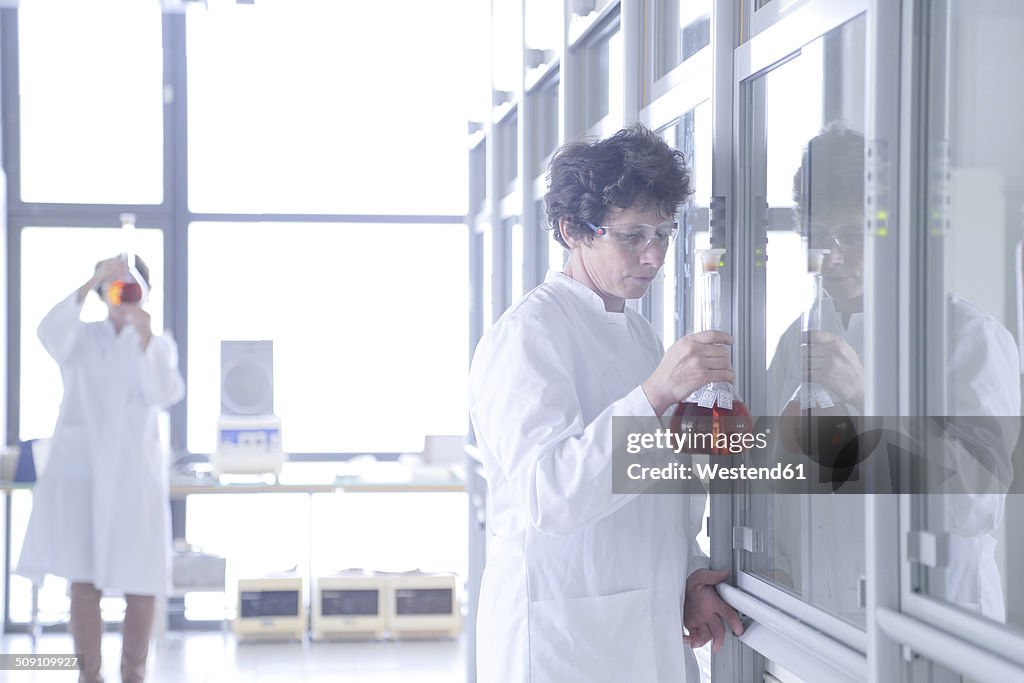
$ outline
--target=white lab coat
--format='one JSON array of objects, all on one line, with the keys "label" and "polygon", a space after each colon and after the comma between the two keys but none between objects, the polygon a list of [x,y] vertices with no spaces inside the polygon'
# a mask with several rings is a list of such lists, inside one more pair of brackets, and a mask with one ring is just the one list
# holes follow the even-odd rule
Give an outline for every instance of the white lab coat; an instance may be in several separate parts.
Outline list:
[{"label": "white lab coat", "polygon": [[[791,575],[797,588],[814,604],[859,623],[864,617],[858,601],[858,581],[864,574],[864,524],[850,522],[864,519],[864,499],[855,495],[812,495],[807,503],[808,527],[801,525],[800,499],[795,496],[776,496],[774,541],[776,568]],[[963,417],[1016,416],[1020,414],[1019,368],[1017,348],[1012,336],[997,320],[954,295],[946,295],[948,329],[946,371],[948,414]],[[995,558],[996,541],[991,534],[1002,524],[1005,494],[978,492],[994,490],[983,483],[968,494],[930,495],[927,507],[942,510],[942,519],[930,519],[928,530],[949,532],[949,565],[932,575],[929,593],[998,621],[1006,620],[1002,584]],[[1011,456],[1018,436],[1011,420],[989,423],[988,442],[967,444],[944,437],[927,447],[929,458],[950,458],[949,468],[968,478],[980,459],[986,460],[982,474],[1007,483],[1012,479]],[[769,370],[770,399],[781,409],[800,381],[800,326],[798,321],[783,334]],[[854,313],[844,327],[830,300],[823,301],[823,328],[843,337],[863,360],[864,348],[863,313]],[[797,561],[808,548],[812,556],[805,565]],[[800,543],[803,528],[809,535],[806,545]],[[811,576],[801,576],[808,566]]]},{"label": "white lab coat", "polygon": [[185,384],[177,368],[177,346],[168,336],[153,336],[144,352],[136,329],[129,324],[118,335],[110,320],[86,324],[79,319],[81,307],[75,292],[51,310],[39,325],[38,337],[60,367],[65,392],[51,442],[48,465],[35,487],[33,507],[16,572],[40,584],[45,573],[95,584],[98,588],[127,594],[162,595],[166,592],[170,535],[166,454],[158,437],[158,412],[182,399]]},{"label": "white lab coat", "polygon": [[705,501],[703,487],[688,496],[648,494],[612,494],[612,416],[655,416],[640,384],[655,370],[664,350],[651,325],[636,311],[606,312],[602,300],[586,286],[552,270],[544,282],[507,311],[479,342],[470,371],[470,411],[489,487],[488,558],[482,582],[477,626],[478,676],[481,683],[531,683],[699,681],[694,655],[682,643],[681,607],[687,574],[708,563],[695,545]]}]

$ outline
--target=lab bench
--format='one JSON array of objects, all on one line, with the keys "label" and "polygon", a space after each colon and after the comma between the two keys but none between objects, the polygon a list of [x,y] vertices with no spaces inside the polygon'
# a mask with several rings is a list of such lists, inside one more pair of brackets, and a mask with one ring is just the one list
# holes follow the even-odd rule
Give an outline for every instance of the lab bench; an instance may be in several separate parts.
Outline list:
[{"label": "lab bench", "polygon": [[[234,495],[264,493],[305,494],[308,500],[309,539],[306,556],[308,586],[312,589],[314,574],[312,556],[313,494],[416,493],[461,493],[467,491],[461,469],[436,466],[412,466],[395,463],[361,463],[354,465],[344,462],[322,463],[291,462],[285,464],[280,475],[226,475],[219,479],[207,474],[185,476],[172,472],[169,489],[173,539],[186,539],[185,514],[188,497],[196,495]],[[10,558],[11,542],[11,492],[21,490],[32,491],[32,483],[0,481],[0,489],[5,499],[5,568],[4,611],[8,613],[10,575],[14,558]],[[28,626],[34,639],[40,632],[38,621],[38,587],[33,586],[32,605],[32,620]],[[173,587],[168,597],[181,599],[188,589]],[[160,621],[161,626],[166,623],[166,615]],[[211,590],[216,587],[207,587],[202,590]]]}]

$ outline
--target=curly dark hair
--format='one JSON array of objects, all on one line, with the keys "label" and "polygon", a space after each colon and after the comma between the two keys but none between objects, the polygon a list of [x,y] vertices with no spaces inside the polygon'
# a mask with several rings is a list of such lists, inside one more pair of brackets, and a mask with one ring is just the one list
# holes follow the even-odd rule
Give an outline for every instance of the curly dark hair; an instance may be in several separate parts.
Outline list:
[{"label": "curly dark hair", "polygon": [[856,215],[863,211],[865,185],[864,138],[860,133],[837,122],[830,122],[805,146],[800,165],[793,177],[793,198],[795,203],[796,227],[804,233],[809,229],[809,220],[826,221],[843,216]]},{"label": "curly dark hair", "polygon": [[566,219],[569,234],[589,244],[595,234],[585,223],[602,224],[609,210],[614,207],[625,209],[653,204],[666,216],[675,216],[679,207],[692,192],[690,174],[683,153],[670,147],[659,136],[640,124],[634,124],[603,140],[583,140],[569,143],[560,148],[552,158],[547,176],[548,188],[545,198],[548,228],[552,229],[554,239],[565,248],[569,248],[560,234],[559,222]]}]

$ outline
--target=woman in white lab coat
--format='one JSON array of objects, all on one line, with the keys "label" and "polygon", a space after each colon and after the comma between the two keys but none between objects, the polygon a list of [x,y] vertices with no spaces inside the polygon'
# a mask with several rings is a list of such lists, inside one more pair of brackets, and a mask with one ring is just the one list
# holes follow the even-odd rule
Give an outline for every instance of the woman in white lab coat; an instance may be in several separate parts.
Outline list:
[{"label": "woman in white lab coat", "polygon": [[690,633],[685,642],[697,647],[714,638],[716,650],[724,639],[723,618],[739,633],[743,630],[736,614],[718,596],[713,586],[728,574],[709,571],[695,544],[704,498],[703,488],[689,496],[612,493],[612,416],[662,416],[670,407],[707,382],[733,380],[725,333],[705,332],[678,340],[665,355],[652,326],[624,302],[642,297],[662,265],[675,228],[674,215],[691,188],[682,155],[640,125],[599,142],[567,144],[552,160],[546,210],[557,241],[570,250],[569,264],[512,306],[479,342],[470,371],[470,411],[489,486],[488,557],[481,588],[478,618],[478,678],[483,683],[699,681],[693,656],[684,646],[684,624]]},{"label": "woman in white lab coat", "polygon": [[[126,260],[119,257],[98,262],[93,277],[46,314],[37,331],[41,342],[59,365],[65,390],[51,444],[48,466],[35,487],[33,508],[16,572],[38,583],[49,573],[71,581],[71,631],[82,668],[80,682],[100,682],[100,641],[103,627],[98,603],[104,590],[124,594],[127,600],[121,667],[122,681],[143,681],[157,595],[166,595],[169,530],[167,466],[158,433],[157,414],[183,397],[185,384],[177,368],[177,346],[169,337],[152,334],[149,314],[137,303],[110,304],[107,291],[112,282],[132,279]],[[96,290],[108,305],[108,319],[87,324],[78,317],[89,290]],[[136,272],[148,281],[146,265],[138,258]]]}]

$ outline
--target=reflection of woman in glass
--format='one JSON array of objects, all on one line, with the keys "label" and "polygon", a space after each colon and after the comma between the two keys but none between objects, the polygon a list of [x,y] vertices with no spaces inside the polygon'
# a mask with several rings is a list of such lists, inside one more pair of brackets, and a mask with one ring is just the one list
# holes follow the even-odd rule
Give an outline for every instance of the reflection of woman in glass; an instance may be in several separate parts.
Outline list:
[{"label": "reflection of woman in glass", "polygon": [[[17,572],[39,585],[46,574],[64,577],[71,583],[71,631],[80,661],[82,683],[100,682],[100,646],[103,628],[99,602],[104,591],[118,592],[126,597],[121,675],[125,683],[143,681],[157,595],[166,595],[169,536],[167,469],[157,427],[158,412],[182,399],[185,384],[177,368],[177,347],[170,338],[152,334],[150,316],[130,293],[135,283],[125,259],[118,257],[98,262],[93,277],[57,305],[44,318],[37,333],[44,346],[60,367],[65,392],[50,447],[50,461],[35,490],[33,507]],[[95,290],[108,304],[108,319],[84,324],[78,317],[89,290]],[[136,257],[135,269],[148,289],[148,268]],[[116,292],[125,284],[128,294]]]},{"label": "reflection of woman in glass", "polygon": [[[822,330],[803,338],[798,320],[782,335],[769,369],[769,398],[779,410],[809,370],[814,382],[829,388],[856,414],[863,414],[864,388],[864,139],[858,132],[833,124],[809,142],[794,181],[794,195],[809,248],[829,249],[821,271],[826,296],[821,307]],[[946,410],[954,418],[939,440],[930,442],[926,455],[962,477],[976,477],[978,468],[993,482],[1011,480],[1010,458],[1018,434],[1006,417],[1020,415],[1017,349],[1011,334],[994,318],[953,295],[947,293],[945,310],[949,340],[946,366]],[[949,534],[950,556],[943,587],[932,590],[948,600],[1001,621],[1005,614],[1000,578],[994,557],[995,541],[991,534],[1001,523],[1004,497],[976,478],[971,495],[947,495],[940,501],[945,512],[944,529]],[[864,573],[863,502],[856,496],[810,496],[811,567],[811,599],[817,604],[840,613],[859,612],[858,581]],[[799,587],[799,549],[790,547],[801,524],[796,497],[776,501],[777,525],[792,526],[790,533],[776,533],[777,576],[789,575],[793,584]],[[960,423],[985,421],[985,429],[957,429],[957,416]]]}]

